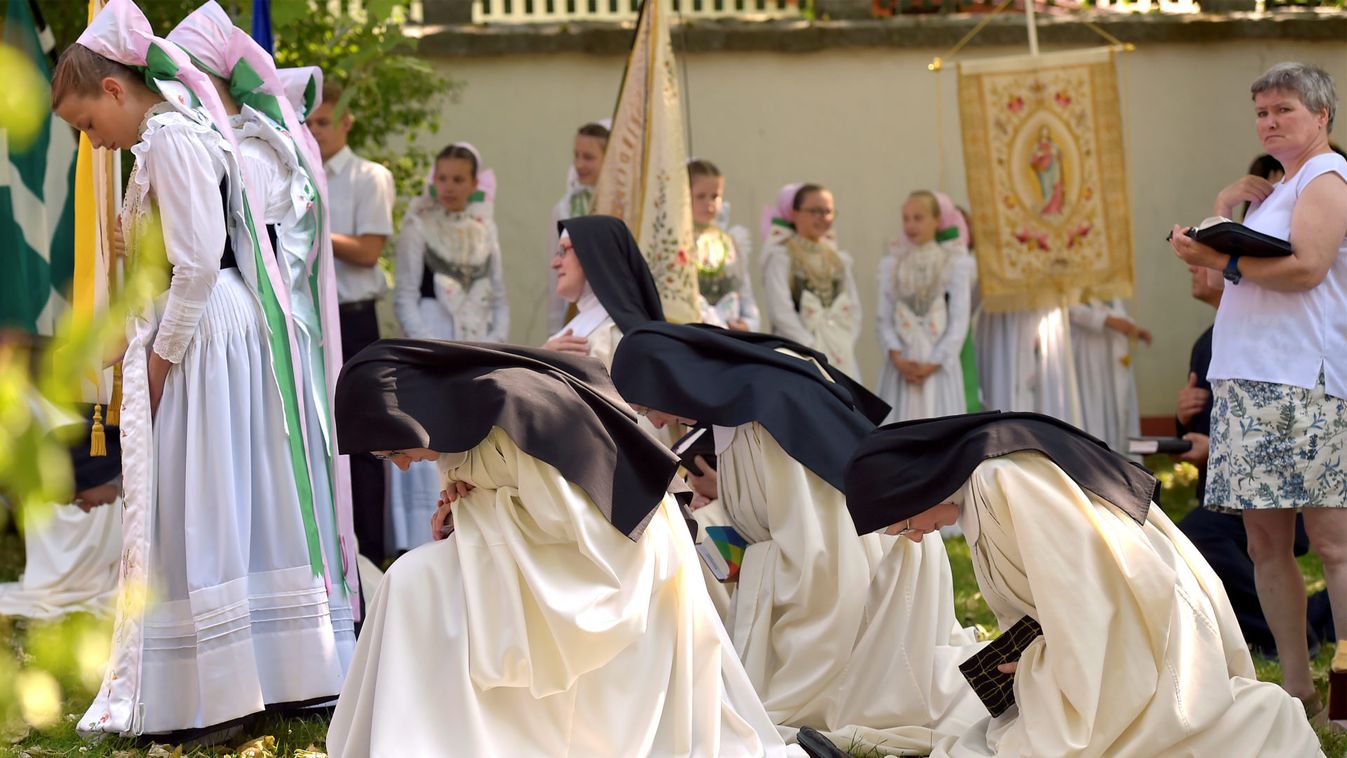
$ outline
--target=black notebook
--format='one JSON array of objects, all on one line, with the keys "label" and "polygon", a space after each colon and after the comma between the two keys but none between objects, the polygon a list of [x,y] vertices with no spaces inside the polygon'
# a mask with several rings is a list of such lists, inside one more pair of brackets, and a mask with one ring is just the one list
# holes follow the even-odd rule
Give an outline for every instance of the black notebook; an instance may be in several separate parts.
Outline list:
[{"label": "black notebook", "polygon": [[1014,704],[1014,674],[1003,673],[996,668],[1000,664],[1018,662],[1024,650],[1043,633],[1041,626],[1035,619],[1026,615],[985,648],[959,665],[959,669],[992,716],[999,716]]},{"label": "black notebook", "polygon": [[1284,257],[1292,254],[1292,246],[1288,241],[1258,232],[1242,224],[1220,217],[1212,217],[1205,220],[1200,224],[1187,230],[1188,235],[1195,240],[1226,254],[1256,257]]},{"label": "black notebook", "polygon": [[1188,452],[1192,449],[1192,442],[1186,439],[1174,437],[1134,437],[1129,439],[1129,454],[1139,455],[1160,454],[1176,455]]},{"label": "black notebook", "polygon": [[693,474],[702,477],[705,473],[696,465],[695,458],[700,455],[714,471],[717,467],[714,436],[710,426],[701,426],[694,429],[674,444],[672,450],[679,457],[682,467]]}]

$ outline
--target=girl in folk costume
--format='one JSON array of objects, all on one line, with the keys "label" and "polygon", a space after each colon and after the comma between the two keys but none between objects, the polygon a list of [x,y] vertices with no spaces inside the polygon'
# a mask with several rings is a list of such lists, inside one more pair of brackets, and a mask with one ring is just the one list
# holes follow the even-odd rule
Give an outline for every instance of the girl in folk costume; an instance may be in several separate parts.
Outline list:
[{"label": "girl in folk costume", "polygon": [[355,646],[354,623],[359,604],[347,459],[337,459],[331,416],[331,393],[341,364],[338,315],[336,311],[335,281],[325,212],[325,178],[320,155],[299,136],[306,134],[284,91],[271,58],[247,33],[236,27],[216,0],[209,0],[181,22],[166,38],[184,49],[213,82],[232,126],[239,149],[239,164],[265,222],[290,299],[293,332],[302,358],[297,363],[303,382],[299,395],[309,468],[307,483],[301,478],[301,503],[311,509],[323,550],[330,609],[343,671]]},{"label": "girl in folk costume", "polygon": [[405,335],[411,338],[503,343],[508,338],[509,320],[498,235],[492,216],[495,187],[494,172],[481,169],[480,153],[469,143],[455,143],[444,148],[436,158],[427,194],[413,200],[403,221],[396,246],[395,310]]},{"label": "girl in folk costume", "polygon": [[672,422],[709,424],[715,441],[717,467],[690,481],[698,492],[712,488],[746,543],[726,628],[771,718],[789,733],[803,726],[821,730],[839,747],[856,745],[883,751],[925,752],[940,737],[960,734],[987,713],[956,668],[976,647],[975,636],[957,625],[948,557],[939,539],[918,546],[875,534],[858,535],[840,488],[845,460],[890,409],[851,378],[829,365],[821,353],[780,337],[697,325],[647,324],[628,333],[618,348],[611,372],[623,397],[658,426]]},{"label": "girl in folk costume", "polygon": [[1028,618],[1009,640],[1025,633],[1017,660],[997,667],[1013,692],[1012,708],[936,745],[931,756],[966,758],[993,756],[1230,756],[1323,756],[1302,705],[1276,685],[1259,681],[1222,583],[1195,548],[1154,503],[1159,487],[1149,472],[1076,429],[1044,415],[987,413],[890,425],[878,430],[861,445],[846,471],[847,501],[858,530],[890,529],[924,545],[923,536],[958,520],[967,538],[979,587],[1004,630]]},{"label": "girl in folk costume", "polygon": [[853,376],[859,372],[855,357],[855,343],[861,328],[860,304],[854,281],[850,256],[837,250],[832,227],[835,211],[832,192],[816,184],[792,184],[782,188],[764,230],[763,267],[764,302],[773,333],[822,352],[833,366]]},{"label": "girl in folk costume", "polygon": [[[566,192],[554,207],[551,214],[549,255],[555,253],[558,237],[557,225],[560,221],[590,214],[594,196],[594,187],[600,175],[611,128],[611,118],[583,124],[574,136],[572,165],[568,168]],[[548,304],[547,329],[551,334],[560,331],[568,316],[568,303],[555,294],[556,284],[556,273],[553,269],[548,280],[549,291],[546,297]]]},{"label": "girl in folk costume", "polygon": [[121,416],[124,498],[122,588],[104,685],[79,726],[81,730],[138,734],[212,727],[261,710],[268,704],[330,699],[340,688],[343,671],[324,582],[323,542],[299,496],[305,473],[296,388],[301,385],[290,338],[287,291],[257,210],[238,165],[235,135],[213,86],[178,47],[154,36],[147,20],[129,0],[111,0],[59,61],[52,84],[53,110],[86,133],[96,147],[130,148],[137,159],[123,206],[122,229],[134,265],[145,264],[159,233],[172,274],[167,292],[130,322]]},{"label": "girl in folk costume", "polygon": [[750,247],[742,226],[727,231],[720,225],[719,218],[722,212],[725,181],[719,169],[709,161],[694,159],[688,165],[700,292],[699,303],[703,322],[732,329],[758,331],[760,327],[758,308],[753,298],[748,261]]},{"label": "girl in folk costume", "polygon": [[358,353],[343,371],[337,394],[337,416],[343,452],[370,451],[403,467],[413,460],[436,461],[447,482],[435,541],[395,561],[370,605],[350,676],[336,708],[326,740],[330,756],[360,756],[780,756],[801,754],[783,744],[727,639],[693,564],[698,560],[673,496],[667,493],[678,458],[643,431],[597,360],[535,348],[387,339]]},{"label": "girl in folk costume", "polygon": [[971,292],[975,275],[975,263],[958,237],[962,218],[950,203],[946,210],[934,193],[920,191],[912,193],[902,206],[904,238],[895,242],[879,265],[878,338],[887,355],[880,374],[879,393],[893,408],[888,420],[904,420],[960,414],[968,410],[960,355],[968,332]]},{"label": "girl in folk costume", "polygon": [[[494,172],[481,169],[480,153],[469,143],[450,144],[436,157],[426,194],[413,200],[403,221],[396,245],[396,273],[393,301],[404,334],[410,338],[504,343],[508,337],[509,319],[497,230],[491,215],[495,188]],[[429,525],[439,488],[439,477],[433,462],[413,463],[407,471],[389,473],[390,516],[395,550],[407,550],[431,540]]]},{"label": "girl in folk costume", "polygon": [[1068,310],[1072,329],[1072,345],[1081,399],[1082,429],[1105,442],[1115,451],[1127,452],[1129,438],[1137,436],[1140,432],[1135,379],[1131,365],[1134,348],[1138,342],[1151,343],[1152,335],[1129,318],[1120,299],[1107,302],[1095,300],[1071,306]]},{"label": "girl in folk costume", "polygon": [[662,306],[649,268],[624,222],[611,216],[585,216],[558,222],[560,238],[551,265],[556,281],[556,295],[577,308],[577,314],[542,346],[547,349],[593,357],[609,368],[615,350],[624,333],[647,321],[664,321]]}]

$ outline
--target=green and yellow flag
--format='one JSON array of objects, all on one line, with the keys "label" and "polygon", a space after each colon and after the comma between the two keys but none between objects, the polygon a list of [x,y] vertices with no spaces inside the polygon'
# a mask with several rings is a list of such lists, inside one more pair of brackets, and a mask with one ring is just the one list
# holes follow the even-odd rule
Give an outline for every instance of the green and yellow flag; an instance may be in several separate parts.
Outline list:
[{"label": "green and yellow flag", "polygon": [[52,37],[43,24],[40,28],[28,0],[8,0],[0,40],[0,148],[0,327],[48,337],[68,304],[66,296],[74,271],[74,199],[71,193],[77,146],[71,129],[51,114],[49,107]]}]

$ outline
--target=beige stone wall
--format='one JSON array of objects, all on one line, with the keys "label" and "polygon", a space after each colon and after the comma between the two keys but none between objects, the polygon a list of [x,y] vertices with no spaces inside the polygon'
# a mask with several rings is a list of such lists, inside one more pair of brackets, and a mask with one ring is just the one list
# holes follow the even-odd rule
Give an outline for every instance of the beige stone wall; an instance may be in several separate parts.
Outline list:
[{"label": "beige stone wall", "polygon": [[[966,197],[953,69],[936,76],[925,69],[936,49],[834,49],[807,54],[740,52],[690,53],[685,59],[693,154],[716,162],[726,173],[733,220],[756,230],[759,213],[786,181],[807,180],[827,184],[836,194],[840,245],[855,257],[867,323],[857,348],[867,384],[875,384],[881,360],[873,328],[876,267],[886,241],[900,232],[900,200],[914,188],[943,189],[962,203]],[[1269,64],[1291,58],[1327,67],[1347,95],[1347,40],[1335,43],[1272,40],[1192,44],[1152,43],[1122,58],[1120,71],[1131,187],[1113,190],[1129,192],[1133,211],[1137,291],[1130,307],[1135,317],[1156,334],[1155,344],[1135,360],[1143,415],[1170,415],[1176,391],[1185,383],[1190,343],[1212,322],[1212,310],[1188,297],[1188,275],[1163,240],[1172,223],[1195,223],[1208,215],[1217,189],[1240,175],[1258,150],[1247,87]],[[545,339],[544,295],[549,211],[562,192],[574,128],[611,112],[624,65],[623,56],[549,55],[434,59],[443,72],[468,84],[460,101],[446,107],[443,131],[428,146],[464,139],[476,144],[500,179],[497,209],[515,341],[535,345]],[[978,57],[1023,52],[1008,48],[975,50]],[[1347,117],[1339,119],[1338,139],[1347,144]]]}]

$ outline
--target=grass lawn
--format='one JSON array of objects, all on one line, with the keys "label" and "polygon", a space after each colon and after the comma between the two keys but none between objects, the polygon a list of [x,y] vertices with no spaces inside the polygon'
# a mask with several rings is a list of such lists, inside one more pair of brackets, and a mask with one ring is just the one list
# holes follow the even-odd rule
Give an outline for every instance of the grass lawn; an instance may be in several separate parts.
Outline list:
[{"label": "grass lawn", "polygon": [[[54,673],[61,686],[63,718],[57,725],[40,732],[0,737],[0,755],[46,758],[56,756],[120,758],[175,758],[179,756],[238,756],[242,758],[319,758],[323,753],[327,719],[320,715],[302,717],[265,714],[247,725],[237,741],[227,747],[179,751],[174,746],[138,745],[132,741],[111,738],[92,744],[78,737],[73,726],[92,698],[98,683],[81,677],[72,649],[80,640],[107,634],[107,622],[76,614],[56,624],[25,624],[0,617],[0,645],[37,660]],[[996,621],[978,591],[965,541],[958,539],[946,542],[953,569],[956,611],[965,625],[976,626],[989,635],[997,634]],[[1146,461],[1159,475],[1163,484],[1162,507],[1176,521],[1195,505],[1192,480],[1182,471],[1176,472],[1166,459],[1159,457]],[[0,535],[0,582],[16,579],[23,566],[22,542],[12,534]],[[1309,592],[1323,588],[1323,570],[1318,560],[1312,554],[1300,559]],[[1347,758],[1347,736],[1320,731],[1321,744],[1328,758]],[[1313,663],[1317,686],[1326,699],[1328,665],[1332,657],[1332,646],[1326,644]],[[1254,657],[1259,679],[1280,682],[1281,671],[1276,661]]]}]

